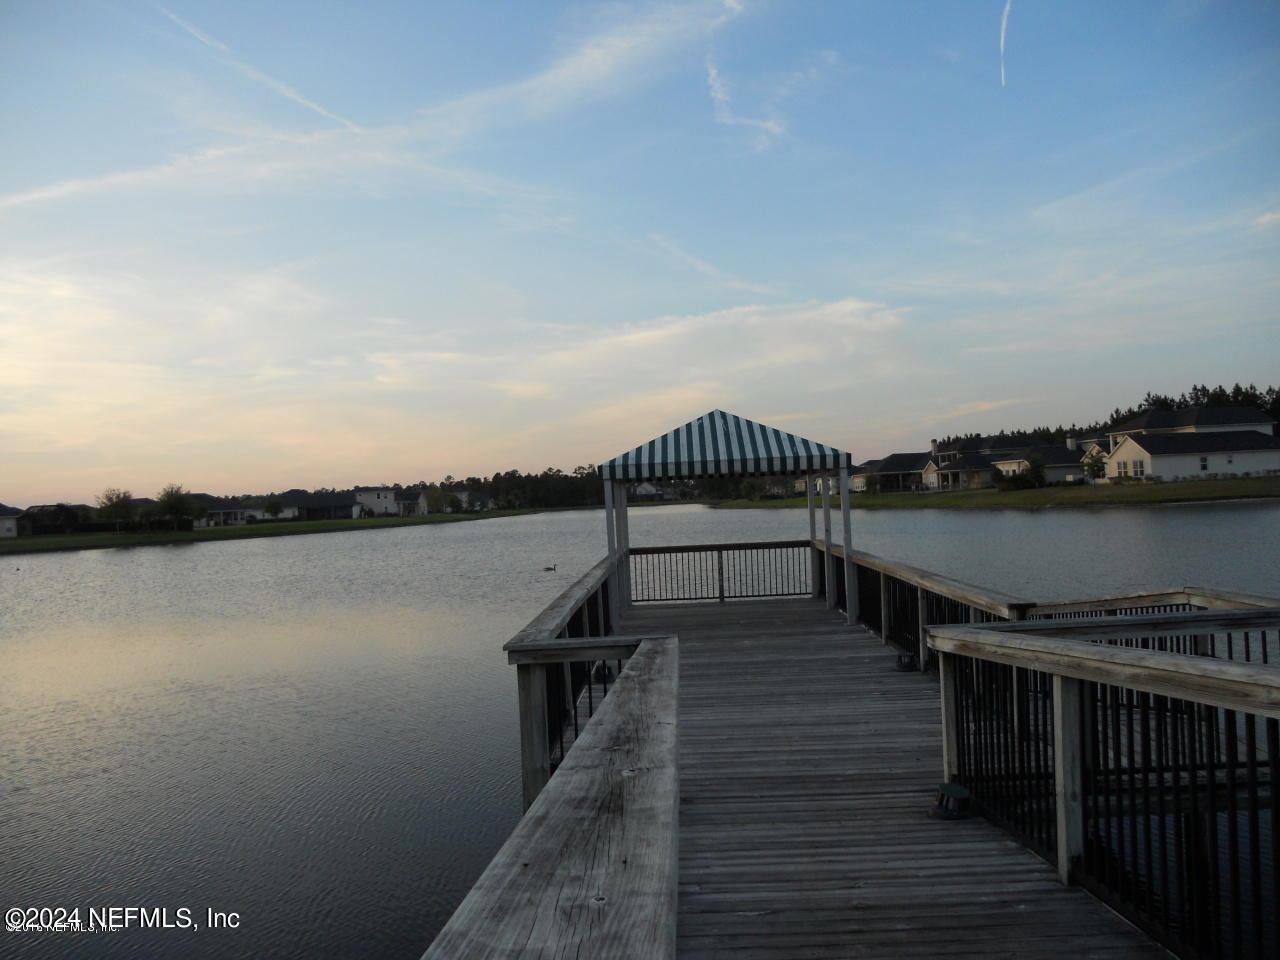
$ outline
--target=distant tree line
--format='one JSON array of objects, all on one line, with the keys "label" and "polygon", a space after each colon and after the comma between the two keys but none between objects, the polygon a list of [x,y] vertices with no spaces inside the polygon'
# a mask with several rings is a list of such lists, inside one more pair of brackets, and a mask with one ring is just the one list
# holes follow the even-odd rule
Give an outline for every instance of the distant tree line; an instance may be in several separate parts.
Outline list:
[{"label": "distant tree line", "polygon": [[[1176,397],[1149,391],[1138,405],[1124,409],[1116,408],[1106,420],[1082,425],[1022,428],[1003,430],[998,433],[1014,437],[1022,437],[1048,444],[1061,444],[1068,436],[1087,437],[1103,435],[1113,426],[1149,410],[1178,410],[1201,406],[1228,407],[1234,406],[1253,407],[1264,411],[1280,422],[1280,388],[1271,386],[1261,389],[1252,384],[1246,387],[1237,383],[1233,387],[1196,385]],[[939,442],[944,444],[981,435],[976,432],[942,438]]]}]

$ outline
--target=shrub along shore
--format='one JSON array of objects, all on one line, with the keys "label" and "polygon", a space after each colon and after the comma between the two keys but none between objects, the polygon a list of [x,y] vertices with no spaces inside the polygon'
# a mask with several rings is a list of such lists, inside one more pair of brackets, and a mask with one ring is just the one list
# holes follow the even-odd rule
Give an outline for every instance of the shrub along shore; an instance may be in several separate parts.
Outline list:
[{"label": "shrub along shore", "polygon": [[[851,496],[851,506],[861,509],[896,508],[970,509],[1120,506],[1266,498],[1280,498],[1280,477],[1204,481],[1056,486],[1022,490],[986,489],[954,492],[857,494]],[[782,499],[725,501],[714,505],[723,508],[767,508],[802,507],[807,504],[806,497],[801,496]]]}]

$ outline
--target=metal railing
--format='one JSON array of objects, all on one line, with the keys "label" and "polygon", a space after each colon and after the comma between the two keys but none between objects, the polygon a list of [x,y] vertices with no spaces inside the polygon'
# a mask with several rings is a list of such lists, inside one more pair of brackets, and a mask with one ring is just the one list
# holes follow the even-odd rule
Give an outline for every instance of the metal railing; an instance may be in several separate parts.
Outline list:
[{"label": "metal railing", "polygon": [[1051,862],[1056,854],[1052,682],[1047,674],[971,658],[956,658],[954,676],[957,746],[957,781],[971,789],[977,810],[1006,829]]},{"label": "metal railing", "polygon": [[631,597],[632,602],[691,601],[800,596],[812,596],[810,543],[806,540],[666,547],[634,547],[629,550]]},{"label": "metal railing", "polygon": [[1280,608],[1131,617],[1034,621],[973,627],[949,625],[929,627],[931,646],[940,654],[946,779],[970,788],[974,807],[1056,864],[1064,882],[1078,882],[1180,955],[1190,957],[1280,957],[1280,824],[1275,821],[1280,760],[1280,670],[1253,662],[1170,651],[1169,638],[1274,633],[1280,626]]}]

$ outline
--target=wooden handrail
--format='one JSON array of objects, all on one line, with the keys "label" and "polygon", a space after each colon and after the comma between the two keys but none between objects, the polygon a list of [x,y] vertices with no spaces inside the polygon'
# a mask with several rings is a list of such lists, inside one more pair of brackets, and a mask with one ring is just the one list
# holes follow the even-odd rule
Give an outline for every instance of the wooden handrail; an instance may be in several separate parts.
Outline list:
[{"label": "wooden handrail", "polygon": [[573,615],[613,572],[619,561],[619,556],[606,556],[574,583],[553,600],[547,607],[504,645],[503,649],[508,652],[529,643],[553,638],[563,629]]},{"label": "wooden handrail", "polygon": [[950,578],[900,562],[889,560],[857,550],[847,550],[840,544],[828,544],[821,540],[813,540],[812,545],[815,549],[823,550],[843,559],[847,557],[857,564],[915,584],[933,592],[1008,619],[1016,619],[1035,605],[1034,601],[992,590]]},{"label": "wooden handrail", "polygon": [[[1280,667],[1235,662],[1174,653],[1095,644],[1077,638],[1037,635],[1027,630],[1028,623],[990,624],[980,627],[949,625],[928,627],[928,644],[937,651],[1048,673],[1056,676],[1101,683],[1280,719]],[[1268,619],[1272,626],[1280,624],[1280,610],[1273,610]],[[1118,620],[1161,620],[1154,618],[1107,618],[1111,624]],[[1148,627],[1148,635],[1160,631]]]},{"label": "wooden handrail", "polygon": [[982,629],[996,632],[1043,635],[1080,640],[1101,640],[1270,629],[1280,628],[1280,606],[1268,608],[1254,608],[1234,610],[1212,610],[1158,614],[1053,620],[1041,620],[985,624]]},{"label": "wooden handrail", "polygon": [[628,552],[633,555],[643,555],[692,552],[706,552],[778,548],[797,548],[810,546],[810,540],[797,540],[737,542],[732,543],[642,547],[632,547]]},{"label": "wooden handrail", "polygon": [[556,957],[599,957],[661,960],[675,955],[678,797],[676,703],[678,676],[677,642],[671,637],[646,639],[638,648],[599,710],[567,753],[561,765],[427,951],[423,960]]},{"label": "wooden handrail", "polygon": [[1159,591],[1144,591],[1107,597],[1073,601],[1038,603],[1029,612],[1030,616],[1097,611],[1120,608],[1184,604],[1210,609],[1232,609],[1280,606],[1280,599],[1201,587],[1182,587]]},{"label": "wooden handrail", "polygon": [[605,637],[551,638],[539,641],[530,641],[508,650],[508,664],[570,662],[600,660],[626,659],[645,641],[651,639],[664,639],[651,636],[610,635]]}]

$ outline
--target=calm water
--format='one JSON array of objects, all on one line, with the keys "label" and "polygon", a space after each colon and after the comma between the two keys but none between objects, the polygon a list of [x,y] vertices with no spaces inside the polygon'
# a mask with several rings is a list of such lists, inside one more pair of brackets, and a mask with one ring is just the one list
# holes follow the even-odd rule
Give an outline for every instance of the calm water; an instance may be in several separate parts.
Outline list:
[{"label": "calm water", "polygon": [[[34,935],[0,932],[0,957],[418,957],[519,816],[514,674],[500,653],[500,644],[604,553],[601,513],[574,512],[387,531],[9,558],[0,572],[0,906],[140,906],[238,911],[241,929]],[[1192,507],[1021,512],[884,511],[855,513],[854,536],[859,548],[1030,598],[1055,599],[1192,584],[1280,595],[1280,567],[1274,561],[1280,505],[1222,505]],[[634,546],[801,537],[808,533],[803,510],[715,511],[700,507],[664,506],[632,511]]]}]

